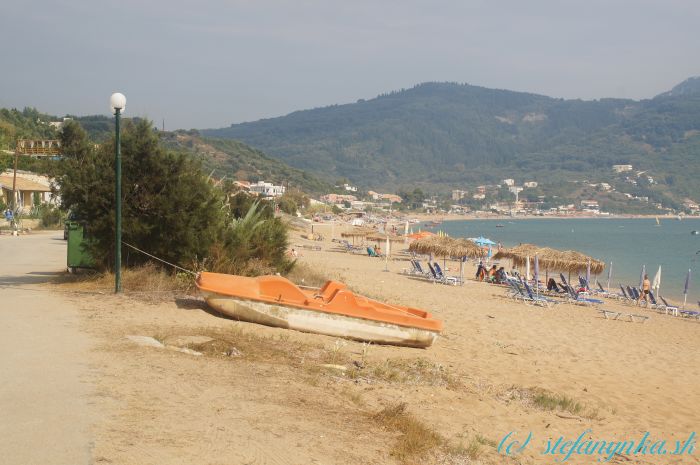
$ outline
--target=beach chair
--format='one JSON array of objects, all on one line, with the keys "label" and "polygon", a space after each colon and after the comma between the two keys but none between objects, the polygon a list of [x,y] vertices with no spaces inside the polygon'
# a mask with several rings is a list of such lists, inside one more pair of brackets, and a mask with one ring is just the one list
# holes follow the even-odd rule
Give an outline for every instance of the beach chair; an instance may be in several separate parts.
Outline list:
[{"label": "beach chair", "polygon": [[598,309],[605,319],[617,320],[621,317],[628,317],[629,321],[634,323],[638,321],[643,323],[650,318],[647,316],[641,315],[621,312],[605,309]]},{"label": "beach chair", "polygon": [[366,249],[369,257],[382,257],[382,255],[376,253],[374,249],[371,247],[367,247]]},{"label": "beach chair", "polygon": [[650,309],[656,309],[660,305],[659,304],[656,299],[654,293],[650,289],[649,296],[649,302],[646,303],[645,306]]},{"label": "beach chair", "polygon": [[596,280],[596,284],[598,288],[596,291],[596,294],[600,295],[607,298],[620,299],[624,298],[623,297],[622,295],[618,293],[610,292],[604,289],[598,280]]},{"label": "beach chair", "polygon": [[415,259],[410,259],[409,262],[410,262],[412,266],[410,269],[406,268],[405,267],[402,271],[403,274],[418,276],[425,276],[425,275],[420,267],[420,266]]},{"label": "beach chair", "polygon": [[458,284],[463,284],[462,280],[458,277],[454,276],[449,276],[445,274],[439,265],[438,262],[434,262],[434,268],[438,276],[442,276],[447,280],[453,280]]},{"label": "beach chair", "polygon": [[672,315],[677,316],[679,315],[679,308],[676,306],[670,305],[663,296],[659,295],[659,297],[663,303],[663,305],[658,305],[657,308],[664,311],[666,315],[670,312]]},{"label": "beach chair", "polygon": [[559,302],[552,299],[549,299],[543,296],[538,296],[533,294],[532,290],[527,282],[523,281],[523,285],[531,302],[536,305],[550,307],[551,305],[559,303]]},{"label": "beach chair", "polygon": [[582,296],[573,289],[570,285],[565,285],[569,295],[567,300],[572,303],[589,306],[592,305],[599,305],[604,303],[604,301],[587,297]]},{"label": "beach chair", "polygon": [[447,284],[456,285],[457,283],[456,278],[446,276],[441,273],[438,273],[434,267],[428,261],[428,266],[430,270],[433,277],[434,281],[443,284]]},{"label": "beach chair", "polygon": [[506,295],[511,298],[515,300],[519,300],[517,299],[523,300],[527,297],[517,281],[515,280],[508,280],[508,284],[510,288]]},{"label": "beach chair", "polygon": [[625,303],[630,304],[636,304],[636,300],[634,299],[633,295],[628,294],[622,284],[619,284],[620,289],[623,296],[619,299]]},{"label": "beach chair", "polygon": [[684,317],[700,319],[700,312],[691,310],[679,310],[679,314]]},{"label": "beach chair", "polygon": [[356,253],[361,251],[361,248],[355,246],[351,244],[346,240],[341,240],[340,243],[345,249],[346,252],[352,253]]}]

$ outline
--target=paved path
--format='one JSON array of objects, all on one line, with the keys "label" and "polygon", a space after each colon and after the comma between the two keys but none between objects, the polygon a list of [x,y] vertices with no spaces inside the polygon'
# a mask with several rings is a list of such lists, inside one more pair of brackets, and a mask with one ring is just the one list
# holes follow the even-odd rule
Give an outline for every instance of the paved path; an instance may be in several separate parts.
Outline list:
[{"label": "paved path", "polygon": [[78,312],[71,303],[59,295],[48,292],[40,285],[65,268],[66,242],[62,240],[62,232],[42,233],[18,237],[0,235],[0,462],[9,465],[78,465],[90,463],[90,448],[87,373],[86,362],[89,338],[78,330]]}]

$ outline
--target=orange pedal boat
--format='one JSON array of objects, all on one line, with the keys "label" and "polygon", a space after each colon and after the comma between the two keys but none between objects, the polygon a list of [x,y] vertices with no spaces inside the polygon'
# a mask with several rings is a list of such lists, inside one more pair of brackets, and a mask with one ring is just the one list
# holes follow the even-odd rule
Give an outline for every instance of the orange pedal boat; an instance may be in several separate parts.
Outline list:
[{"label": "orange pedal boat", "polygon": [[197,277],[196,284],[210,307],[230,317],[250,322],[272,326],[378,343],[427,348],[433,343],[442,329],[442,322],[433,318],[430,313],[414,308],[390,305],[355,294],[346,288],[345,284],[330,280],[320,289],[301,288],[281,276],[263,276],[255,278],[207,272],[202,272]]}]

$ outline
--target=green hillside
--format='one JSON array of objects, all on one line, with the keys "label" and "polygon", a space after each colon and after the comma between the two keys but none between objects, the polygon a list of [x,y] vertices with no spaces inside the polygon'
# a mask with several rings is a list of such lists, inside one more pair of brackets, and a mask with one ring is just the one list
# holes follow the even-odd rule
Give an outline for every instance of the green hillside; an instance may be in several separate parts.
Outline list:
[{"label": "green hillside", "polygon": [[226,177],[230,179],[238,179],[247,180],[252,182],[261,181],[273,182],[296,187],[308,193],[326,193],[333,189],[331,185],[308,173],[299,169],[293,168],[278,160],[267,156],[262,152],[236,140],[225,140],[200,137],[197,131],[181,131],[161,133],[161,138],[167,146],[173,149],[188,152],[201,159],[205,169],[214,172],[215,177]]},{"label": "green hillside", "polygon": [[632,164],[637,171],[649,170],[655,181],[654,185],[637,187],[679,199],[690,192],[700,192],[700,141],[700,94],[692,79],[679,86],[684,89],[647,100],[604,99],[591,101],[557,99],[539,95],[451,83],[425,83],[410,89],[384,94],[370,100],[291,113],[287,116],[234,125],[226,128],[201,131],[206,136],[239,139],[293,166],[335,179],[345,177],[365,187],[394,188],[416,185],[442,190],[498,181],[506,177],[537,181],[545,185],[585,179],[615,183],[625,181],[611,173],[612,164]]},{"label": "green hillside", "polygon": [[[310,193],[325,193],[331,190],[332,186],[301,170],[289,167],[280,161],[237,141],[231,140],[202,139],[196,131],[159,132],[162,141],[171,149],[186,152],[201,160],[205,169],[214,172],[214,176],[253,181],[263,180],[293,186]],[[41,113],[33,108],[27,108],[21,111],[13,109],[0,109],[0,150],[14,151],[16,138],[58,138],[58,132],[47,124],[51,121],[60,121],[62,118]],[[113,136],[114,128],[114,119],[108,116],[97,115],[87,116],[67,115],[80,123],[94,142],[101,143]],[[34,160],[22,157],[19,168],[45,171],[49,160]],[[7,153],[0,152],[0,170],[12,166],[13,157]]]}]

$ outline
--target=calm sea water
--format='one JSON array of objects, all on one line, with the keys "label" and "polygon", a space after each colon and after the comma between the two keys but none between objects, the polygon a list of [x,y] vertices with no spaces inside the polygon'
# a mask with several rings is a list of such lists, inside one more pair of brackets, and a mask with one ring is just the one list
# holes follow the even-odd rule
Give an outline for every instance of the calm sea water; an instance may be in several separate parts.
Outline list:
[{"label": "calm sea water", "polygon": [[[652,280],[660,264],[662,268],[661,295],[681,301],[686,274],[689,268],[693,270],[687,302],[695,306],[700,298],[700,235],[692,235],[691,231],[700,229],[700,219],[660,219],[660,226],[656,225],[655,219],[548,219],[536,219],[447,221],[437,228],[454,237],[473,237],[484,236],[507,247],[528,243],[560,249],[574,249],[614,265],[611,287],[618,283],[638,285],[643,264]],[[606,287],[607,268],[597,279]],[[499,224],[505,227],[495,227]]]}]

